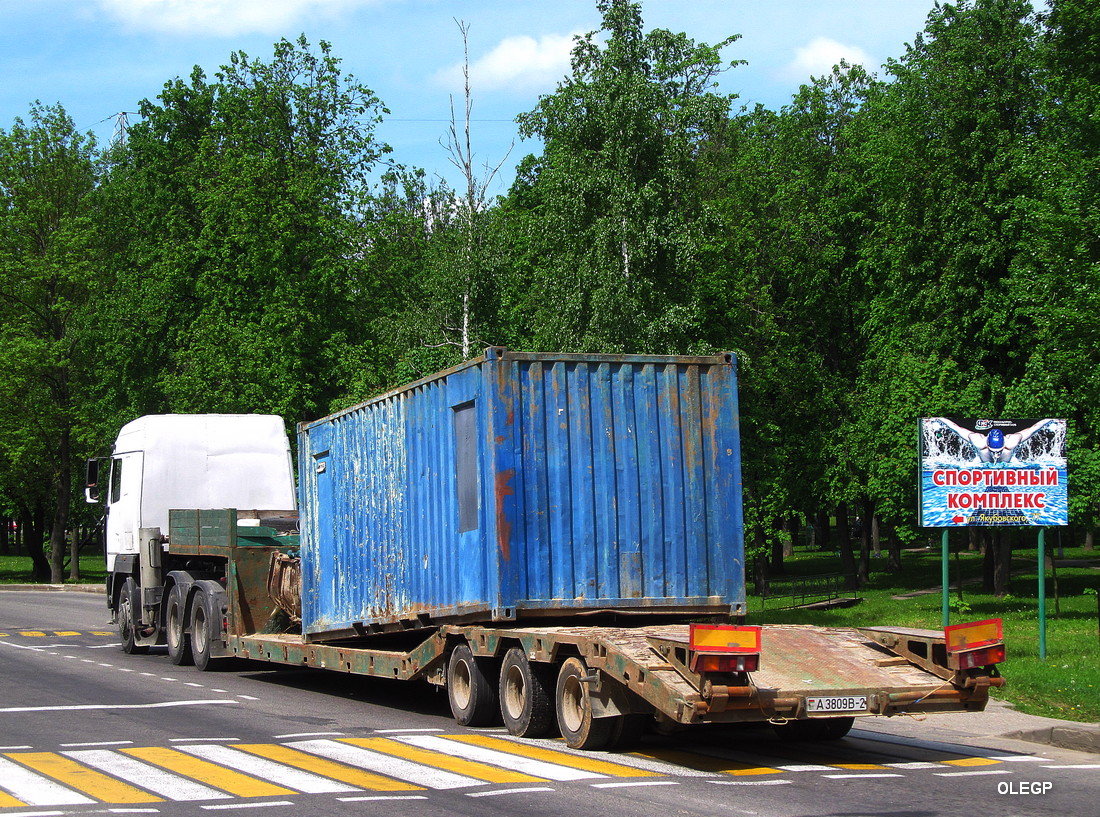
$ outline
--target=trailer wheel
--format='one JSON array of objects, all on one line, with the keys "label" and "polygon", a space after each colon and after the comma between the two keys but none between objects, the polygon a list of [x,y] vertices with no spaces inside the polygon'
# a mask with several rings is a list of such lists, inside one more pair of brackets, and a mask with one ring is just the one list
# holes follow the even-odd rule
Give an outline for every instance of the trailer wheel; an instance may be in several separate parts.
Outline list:
[{"label": "trailer wheel", "polygon": [[554,704],[550,693],[552,674],[550,668],[531,664],[522,647],[512,647],[506,654],[502,663],[499,684],[499,704],[504,723],[510,734],[520,737],[533,738],[545,736],[551,731],[554,723]]},{"label": "trailer wheel", "polygon": [[189,635],[185,632],[186,600],[182,587],[178,584],[174,584],[169,593],[166,605],[165,622],[168,653],[173,664],[180,665],[190,665],[193,661]]},{"label": "trailer wheel", "polygon": [[606,748],[610,751],[629,751],[634,748],[644,734],[647,722],[652,721],[652,717],[642,714],[631,713],[610,718],[612,722],[611,733]]},{"label": "trailer wheel", "polygon": [[139,608],[139,588],[133,578],[127,578],[122,586],[118,604],[118,626],[124,654],[148,654],[148,647],[137,644],[137,635],[134,620],[134,610]]},{"label": "trailer wheel", "polygon": [[807,720],[793,720],[786,723],[773,725],[774,731],[781,740],[788,741],[810,741],[837,740],[846,736],[854,724],[854,717],[840,717],[836,718],[823,718]]},{"label": "trailer wheel", "polygon": [[450,707],[455,720],[462,726],[486,726],[496,723],[499,713],[497,699],[496,674],[484,672],[485,661],[475,658],[468,645],[462,644],[454,649],[448,662],[446,686]]},{"label": "trailer wheel", "polygon": [[212,658],[212,642],[220,636],[220,610],[215,609],[214,597],[208,592],[200,587],[193,597],[191,621],[191,649],[195,666],[201,671],[211,671],[218,662]]},{"label": "trailer wheel", "polygon": [[575,749],[596,750],[605,748],[610,741],[616,718],[594,718],[592,709],[588,679],[589,674],[587,665],[580,658],[572,657],[564,662],[559,673],[556,686],[557,720],[563,736],[568,746]]}]

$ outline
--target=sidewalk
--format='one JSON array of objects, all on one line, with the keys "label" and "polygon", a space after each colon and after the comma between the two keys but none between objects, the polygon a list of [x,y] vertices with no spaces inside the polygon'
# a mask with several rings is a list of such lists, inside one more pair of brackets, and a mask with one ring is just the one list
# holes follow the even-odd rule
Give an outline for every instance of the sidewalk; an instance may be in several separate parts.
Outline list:
[{"label": "sidewalk", "polygon": [[104,594],[106,589],[104,584],[0,584],[0,591],[8,590],[21,591],[58,591],[92,593]]},{"label": "sidewalk", "polygon": [[[1013,704],[999,699],[991,698],[985,710],[978,713],[933,714],[911,719],[911,727],[902,730],[906,735],[917,738],[946,740],[967,738],[992,739],[1011,741],[1021,741],[1100,755],[1100,724],[1074,722],[1026,714],[1016,710]],[[892,731],[897,731],[896,725],[900,718],[891,718]],[[856,729],[861,726],[857,719]]]}]

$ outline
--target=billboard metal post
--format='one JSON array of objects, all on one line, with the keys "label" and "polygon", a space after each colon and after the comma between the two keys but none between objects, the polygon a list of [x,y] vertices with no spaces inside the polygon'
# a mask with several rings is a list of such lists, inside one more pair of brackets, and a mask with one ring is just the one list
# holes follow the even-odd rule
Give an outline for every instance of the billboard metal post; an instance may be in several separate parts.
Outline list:
[{"label": "billboard metal post", "polygon": [[942,587],[942,621],[944,628],[950,624],[949,587],[949,528],[943,528],[941,542],[941,565]]},{"label": "billboard metal post", "polygon": [[1045,528],[1040,528],[1038,534],[1038,603],[1039,625],[1039,651],[1041,660],[1046,660],[1046,611],[1045,532]]}]

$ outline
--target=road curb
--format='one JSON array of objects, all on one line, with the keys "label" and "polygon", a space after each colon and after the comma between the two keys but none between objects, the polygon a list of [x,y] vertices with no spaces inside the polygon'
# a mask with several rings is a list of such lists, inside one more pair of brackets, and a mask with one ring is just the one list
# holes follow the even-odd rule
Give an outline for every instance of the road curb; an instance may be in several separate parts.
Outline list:
[{"label": "road curb", "polygon": [[0,584],[0,591],[8,590],[21,591],[49,591],[95,593],[104,594],[106,589],[104,584]]},{"label": "road curb", "polygon": [[1077,725],[1058,725],[1035,730],[1022,730],[1002,734],[1005,738],[1053,746],[1059,748],[1096,754],[1100,754],[1100,725],[1086,724]]}]

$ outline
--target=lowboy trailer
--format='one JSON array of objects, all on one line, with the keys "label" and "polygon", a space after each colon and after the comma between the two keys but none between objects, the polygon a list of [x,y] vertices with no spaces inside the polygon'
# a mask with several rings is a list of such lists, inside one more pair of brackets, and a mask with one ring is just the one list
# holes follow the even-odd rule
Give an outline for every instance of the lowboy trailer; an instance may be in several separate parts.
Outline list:
[{"label": "lowboy trailer", "polygon": [[[482,357],[298,429],[299,499],[293,496],[289,449],[277,418],[227,415],[145,417],[124,428],[111,459],[108,507],[109,598],[127,653],[166,643],[171,660],[209,669],[232,657],[444,686],[455,720],[467,727],[503,722],[513,736],[538,737],[557,730],[574,749],[623,748],[651,723],[668,729],[706,723],[771,723],[781,735],[815,740],[841,738],[859,717],[983,710],[1005,654],[999,620],[935,630],[874,627],[851,629],[730,624],[746,616],[734,357],[580,356],[517,353],[493,348]],[[99,468],[89,469],[89,499],[98,496]]]}]

